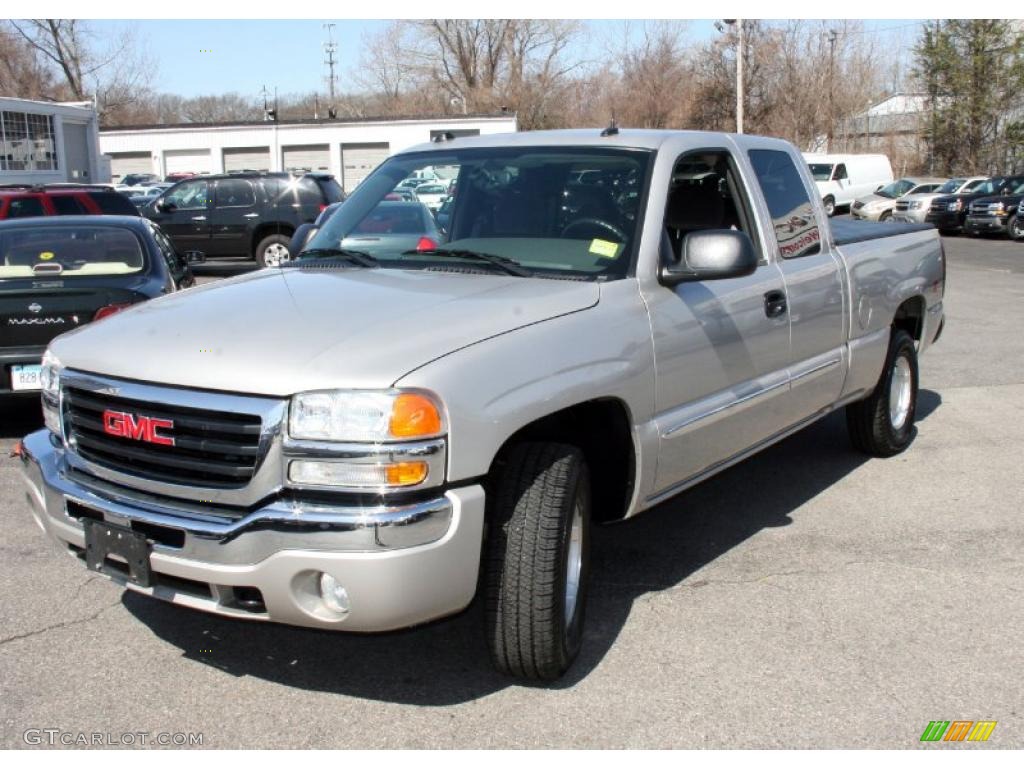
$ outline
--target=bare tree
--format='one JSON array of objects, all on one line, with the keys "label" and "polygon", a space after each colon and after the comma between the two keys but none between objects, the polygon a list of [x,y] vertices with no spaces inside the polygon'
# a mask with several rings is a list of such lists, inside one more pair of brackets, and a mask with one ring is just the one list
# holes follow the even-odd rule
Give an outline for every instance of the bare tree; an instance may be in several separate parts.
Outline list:
[{"label": "bare tree", "polygon": [[57,73],[69,98],[81,101],[90,99],[95,96],[102,114],[114,112],[134,102],[145,89],[153,72],[152,67],[142,63],[135,48],[136,35],[130,32],[118,36],[112,45],[105,47],[100,45],[87,23],[73,19],[9,20],[10,28]]}]

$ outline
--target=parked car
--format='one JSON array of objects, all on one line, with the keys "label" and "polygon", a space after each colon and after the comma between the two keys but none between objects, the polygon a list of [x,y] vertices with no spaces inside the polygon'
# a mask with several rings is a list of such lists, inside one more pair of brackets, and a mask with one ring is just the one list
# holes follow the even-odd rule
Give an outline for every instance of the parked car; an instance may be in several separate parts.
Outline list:
[{"label": "parked car", "polygon": [[313,222],[319,213],[330,204],[344,199],[344,193],[332,174],[310,173],[294,178],[290,174],[252,172],[221,174],[191,179],[176,184],[143,208],[144,215],[161,225],[180,250],[201,251],[210,257],[233,256],[254,258],[260,266],[274,266],[289,258],[288,246],[296,227],[305,222]]},{"label": "parked car", "polygon": [[872,193],[893,181],[894,177],[888,158],[884,155],[876,154],[818,154],[804,153],[804,159],[808,164],[828,215],[832,216],[838,208],[851,206],[856,199]]},{"label": "parked car", "polygon": [[64,215],[98,215],[105,214],[138,216],[138,211],[125,197],[106,186],[74,185],[67,184],[25,185],[0,185],[0,220],[30,217]]},{"label": "parked car", "polygon": [[986,234],[1008,235],[1017,228],[1018,207],[1024,195],[1024,178],[1019,183],[995,195],[976,198],[970,202],[962,230],[971,237]]},{"label": "parked car", "polygon": [[440,184],[425,184],[416,188],[414,192],[416,200],[422,203],[432,212],[438,210],[442,204],[448,197],[447,187]]},{"label": "parked car", "polygon": [[1024,182],[1024,176],[997,176],[987,180],[968,191],[937,197],[933,200],[926,216],[926,222],[932,224],[943,234],[952,234],[963,231],[970,204],[974,201],[982,198],[1008,193]]},{"label": "parked car", "polygon": [[891,218],[895,209],[897,199],[908,194],[924,194],[933,192],[948,180],[936,178],[909,177],[896,180],[880,189],[874,193],[857,199],[851,207],[850,214],[855,219],[863,219],[875,221],[885,221]]},{"label": "parked car", "polygon": [[47,343],[59,334],[83,326],[145,300],[192,285],[194,281],[187,258],[176,252],[167,237],[153,223],[137,216],[64,216],[33,219],[17,219],[0,222],[0,319],[4,329],[0,339],[0,395],[38,391],[41,386],[41,361]]},{"label": "parked car", "polygon": [[952,178],[935,190],[928,192],[911,192],[899,198],[896,202],[892,217],[894,221],[909,223],[925,223],[931,204],[937,197],[971,191],[986,181],[987,177]]},{"label": "parked car", "polygon": [[173,172],[166,175],[163,182],[175,183],[196,177],[199,174],[189,171],[187,172]]},{"label": "parked car", "polygon": [[146,186],[160,182],[160,178],[156,174],[148,173],[135,173],[133,174],[127,174],[122,177],[116,186],[119,187],[137,187]]},{"label": "parked car", "polygon": [[[854,446],[874,457],[900,454],[914,440],[919,358],[943,332],[945,261],[937,231],[929,227],[829,221],[798,150],[780,139],[719,133],[620,129],[535,132],[453,139],[411,148],[388,158],[323,225],[297,260],[194,291],[162,298],[50,343],[43,367],[45,427],[16,445],[30,511],[39,526],[90,570],[136,592],[220,615],[334,630],[372,633],[416,625],[465,610],[481,585],[482,622],[493,662],[504,674],[548,681],[565,673],[586,641],[585,619],[591,561],[591,525],[634,516],[841,408]],[[430,216],[421,204],[382,201],[400,179],[440,162],[459,165],[459,191],[445,242],[419,251],[398,237],[372,254],[344,247],[358,234],[385,236],[398,223]],[[636,181],[642,208],[636,216],[632,196],[607,193],[617,205],[603,220],[561,211],[572,174],[596,167]],[[697,157],[714,171],[711,177],[677,179],[673,170]]]},{"label": "parked car", "polygon": [[[436,248],[442,239],[433,216],[425,204],[418,202],[399,202],[382,200],[352,228],[342,233],[340,239],[327,238],[314,236],[307,244],[307,249],[327,248],[329,253],[334,248],[358,250],[372,255],[381,254],[391,255],[410,250],[428,250]],[[336,217],[331,215],[324,226]],[[300,252],[298,259],[304,257]]]},{"label": "parked car", "polygon": [[127,195],[130,201],[135,207],[141,211],[145,206],[152,202],[173,185],[168,183],[159,183],[143,189],[141,192],[135,194]]},{"label": "parked car", "polygon": [[451,210],[455,199],[451,194],[440,206],[435,213],[435,220],[439,229],[442,233],[446,233],[448,229],[451,214]]}]

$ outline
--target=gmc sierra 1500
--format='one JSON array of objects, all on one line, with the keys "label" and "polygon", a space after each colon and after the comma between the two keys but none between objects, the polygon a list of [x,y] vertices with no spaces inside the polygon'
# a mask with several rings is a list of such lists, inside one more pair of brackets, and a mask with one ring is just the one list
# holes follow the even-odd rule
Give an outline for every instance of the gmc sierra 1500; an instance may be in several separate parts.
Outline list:
[{"label": "gmc sierra 1500", "polygon": [[[913,440],[919,357],[942,332],[945,259],[935,230],[915,225],[830,224],[805,163],[794,147],[780,140],[731,134],[611,129],[441,139],[392,156],[368,177],[291,262],[144,304],[53,340],[44,359],[42,399],[47,428],[28,436],[19,449],[32,515],[62,549],[135,592],[227,616],[357,632],[408,627],[460,611],[473,600],[482,568],[487,640],[496,667],[515,676],[552,680],[566,671],[583,642],[591,525],[633,516],[843,406],[853,444],[874,456],[896,455]],[[400,182],[427,167],[458,171],[443,240],[401,245],[404,220],[381,202]],[[357,248],[359,237],[375,243],[372,254]]]}]

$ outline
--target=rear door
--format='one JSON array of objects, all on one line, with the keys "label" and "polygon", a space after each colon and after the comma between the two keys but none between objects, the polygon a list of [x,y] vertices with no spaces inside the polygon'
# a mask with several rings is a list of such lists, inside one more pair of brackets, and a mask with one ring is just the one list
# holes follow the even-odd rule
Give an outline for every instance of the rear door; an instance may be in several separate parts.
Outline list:
[{"label": "rear door", "polygon": [[749,149],[748,156],[773,225],[770,247],[774,249],[777,263],[784,279],[789,311],[791,341],[790,350],[790,374],[791,390],[786,406],[786,422],[793,424],[833,404],[839,397],[846,371],[845,342],[847,337],[845,273],[838,252],[833,249],[818,220],[818,208],[812,204],[811,190],[798,170],[795,155],[778,149],[777,145]]},{"label": "rear door", "polygon": [[248,255],[250,240],[248,233],[254,230],[260,219],[260,215],[256,202],[256,193],[252,180],[240,179],[222,179],[214,182],[213,205],[209,213],[211,225],[211,236],[207,253],[211,255]]}]

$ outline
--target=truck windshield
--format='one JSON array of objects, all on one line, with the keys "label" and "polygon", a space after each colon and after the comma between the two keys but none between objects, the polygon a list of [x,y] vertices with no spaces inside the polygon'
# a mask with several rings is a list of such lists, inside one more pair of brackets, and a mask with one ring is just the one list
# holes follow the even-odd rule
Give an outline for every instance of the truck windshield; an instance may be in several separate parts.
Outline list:
[{"label": "truck windshield", "polygon": [[957,192],[966,181],[966,179],[950,179],[939,187],[936,192],[940,194],[951,194]]},{"label": "truck windshield", "polygon": [[830,181],[834,165],[826,163],[816,163],[809,165],[813,177],[815,181]]},{"label": "truck windshield", "polygon": [[[538,276],[564,274],[596,279],[615,279],[629,274],[642,216],[641,204],[653,156],[649,150],[578,147],[497,147],[459,149],[394,156],[367,177],[305,247],[323,254],[333,249],[357,250],[372,255],[380,267],[400,268],[443,267],[471,271],[501,271],[494,263],[464,255],[467,251],[510,259],[526,269],[521,272]],[[426,177],[444,180],[415,188],[413,201],[396,199],[395,190],[410,188],[410,180]]]},{"label": "truck windshield", "polygon": [[11,229],[0,233],[0,278],[19,278],[60,275],[60,277],[125,275],[140,272],[144,266],[144,252],[138,237],[128,230],[107,226],[48,226],[36,229],[22,228]]}]

